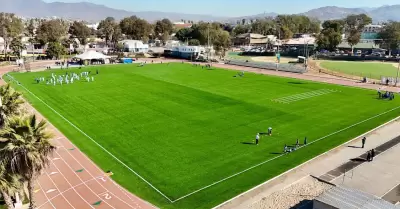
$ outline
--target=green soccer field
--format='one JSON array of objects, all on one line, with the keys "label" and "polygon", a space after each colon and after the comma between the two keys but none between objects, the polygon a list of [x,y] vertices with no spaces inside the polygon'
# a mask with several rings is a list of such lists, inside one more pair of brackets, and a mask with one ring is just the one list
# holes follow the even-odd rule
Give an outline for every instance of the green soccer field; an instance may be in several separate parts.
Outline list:
[{"label": "green soccer field", "polygon": [[[290,169],[363,133],[398,116],[400,112],[400,100],[387,101],[378,99],[375,91],[248,73],[243,77],[234,77],[238,71],[218,69],[207,70],[187,64],[177,63],[173,64],[157,64],[140,67],[133,65],[117,65],[70,70],[67,72],[91,71],[92,75],[99,68],[99,73],[93,82],[82,81],[67,85],[56,85],[36,84],[33,80],[37,77],[50,77],[51,73],[58,75],[65,74],[66,70],[57,70],[33,73],[14,73],[10,74],[22,85],[12,84],[44,115],[76,145],[104,170],[112,170],[116,181],[131,192],[162,208],[210,208]],[[65,120],[72,123],[159,190],[159,193],[104,151]],[[298,137],[302,145],[304,137],[308,138],[308,145],[290,154],[282,155],[284,145],[294,145]],[[257,132],[267,132],[268,126],[273,128],[273,136],[262,136],[258,146],[253,144]],[[53,111],[60,113],[65,119]]]},{"label": "green soccer field", "polygon": [[349,62],[331,61],[321,62],[321,67],[334,71],[339,72],[346,74],[351,75],[362,77],[366,77],[379,80],[382,76],[385,77],[396,77],[398,69],[391,63],[383,63],[361,62]]}]

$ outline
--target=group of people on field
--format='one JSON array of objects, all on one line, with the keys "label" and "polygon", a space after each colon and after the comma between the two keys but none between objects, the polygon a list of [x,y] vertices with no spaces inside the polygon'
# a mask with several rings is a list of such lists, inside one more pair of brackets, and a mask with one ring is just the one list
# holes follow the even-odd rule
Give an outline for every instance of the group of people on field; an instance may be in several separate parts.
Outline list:
[{"label": "group of people on field", "polygon": [[[44,78],[46,77],[39,77],[35,78],[36,83],[38,84],[45,81],[46,80],[46,84],[49,85],[54,85],[54,86],[58,84],[60,85],[67,84],[73,84],[75,80],[76,81],[81,81],[79,80],[83,79],[87,82],[94,82],[94,76],[91,75],[91,71],[83,72],[82,72],[79,74],[72,72],[70,73],[66,72],[65,74],[61,75],[57,75],[53,73],[47,79]],[[99,74],[99,72],[100,71],[96,70],[96,74]]]},{"label": "group of people on field", "polygon": [[[286,143],[284,146],[283,152],[284,154],[293,152],[297,150],[301,145],[300,144],[299,139],[297,139],[296,144],[293,146],[288,146]],[[272,135],[272,127],[269,127],[267,132],[265,133],[257,133],[256,136],[255,141],[255,145],[258,145],[260,140],[261,135],[273,136]],[[303,146],[307,145],[307,137],[304,138]]]},{"label": "group of people on field", "polygon": [[395,97],[393,92],[385,91],[387,92],[381,92],[381,89],[378,90],[378,95],[379,99],[386,99],[393,100]]}]

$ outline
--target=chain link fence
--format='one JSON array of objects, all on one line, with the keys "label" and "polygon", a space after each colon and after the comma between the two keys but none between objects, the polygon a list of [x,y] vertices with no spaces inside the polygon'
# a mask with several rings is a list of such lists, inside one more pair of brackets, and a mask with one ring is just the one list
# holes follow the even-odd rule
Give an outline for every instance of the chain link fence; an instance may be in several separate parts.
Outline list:
[{"label": "chain link fence", "polygon": [[269,70],[282,71],[287,72],[298,73],[302,73],[300,74],[307,72],[307,67],[302,64],[295,64],[279,63],[259,62],[253,62],[241,60],[228,60],[224,63],[227,64],[241,66],[257,68]]}]

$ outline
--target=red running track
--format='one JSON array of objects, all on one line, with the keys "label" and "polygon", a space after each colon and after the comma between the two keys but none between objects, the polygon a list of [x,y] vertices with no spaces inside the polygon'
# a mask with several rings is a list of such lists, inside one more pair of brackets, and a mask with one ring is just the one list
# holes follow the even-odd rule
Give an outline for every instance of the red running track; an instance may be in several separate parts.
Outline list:
[{"label": "red running track", "polygon": [[59,208],[66,209],[73,208],[77,209],[96,208],[107,209],[105,208],[126,209],[132,208],[135,209],[149,209],[155,207],[133,195],[125,190],[117,184],[99,168],[76,147],[70,141],[63,137],[52,140],[57,149],[51,161],[50,167],[39,177],[36,183],[36,187],[34,193],[37,203],[37,208],[42,209],[52,209]]}]

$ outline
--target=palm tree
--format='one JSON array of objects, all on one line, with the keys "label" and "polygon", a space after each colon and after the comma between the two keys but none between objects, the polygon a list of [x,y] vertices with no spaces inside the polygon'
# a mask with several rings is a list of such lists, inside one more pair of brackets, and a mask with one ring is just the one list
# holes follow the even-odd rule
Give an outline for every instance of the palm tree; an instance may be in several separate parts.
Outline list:
[{"label": "palm tree", "polygon": [[1,86],[0,87],[0,127],[3,127],[7,118],[11,117],[11,116],[19,114],[21,110],[21,106],[24,102],[24,101],[21,96],[23,95],[19,92],[15,91],[9,84]]},{"label": "palm tree", "polygon": [[11,194],[17,191],[21,188],[21,184],[19,175],[14,174],[7,172],[6,166],[5,166],[3,162],[0,162],[0,193],[2,196],[6,204],[8,209],[14,209],[13,201],[12,200],[10,196],[10,194]]},{"label": "palm tree", "polygon": [[33,196],[34,182],[38,176],[50,163],[50,157],[55,150],[55,147],[51,144],[50,139],[53,136],[46,129],[47,122],[43,120],[38,123],[35,115],[30,115],[28,116],[13,116],[7,120],[4,127],[0,132],[0,140],[4,141],[5,145],[0,151],[1,155],[0,157],[9,165],[12,172],[21,175],[22,178],[27,184],[30,202],[29,209],[33,209],[36,207]]}]

